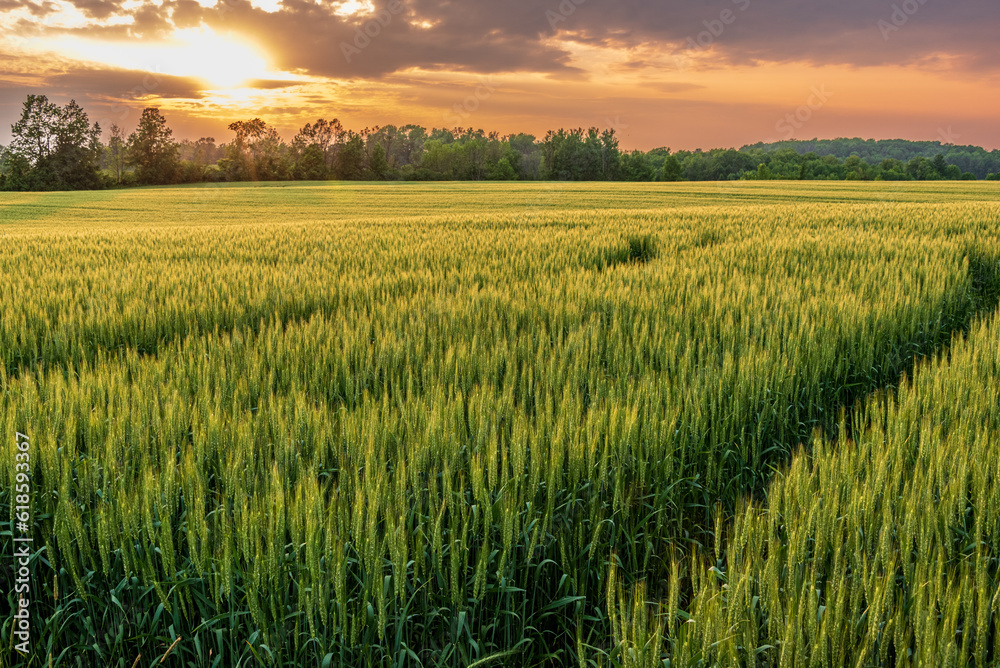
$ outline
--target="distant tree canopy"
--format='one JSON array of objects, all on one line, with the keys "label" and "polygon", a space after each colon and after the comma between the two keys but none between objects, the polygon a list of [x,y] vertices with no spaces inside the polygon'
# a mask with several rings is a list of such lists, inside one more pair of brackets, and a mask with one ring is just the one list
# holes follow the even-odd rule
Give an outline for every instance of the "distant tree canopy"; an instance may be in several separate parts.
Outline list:
[{"label": "distant tree canopy", "polygon": [[814,154],[820,157],[831,156],[840,159],[856,156],[870,165],[880,165],[886,161],[893,161],[893,166],[907,165],[919,157],[934,161],[940,155],[942,160],[934,165],[940,173],[949,166],[955,166],[962,174],[971,173],[978,179],[986,178],[989,174],[1000,171],[1000,151],[989,152],[978,146],[945,144],[938,141],[872,140],[842,138],[830,140],[785,141],[768,144],[760,143],[744,147],[744,151],[762,150],[768,153],[788,148],[800,155]]},{"label": "distant tree canopy", "polygon": [[614,129],[553,129],[541,139],[529,134],[502,135],[472,128],[430,129],[415,125],[370,127],[357,131],[345,128],[339,120],[319,119],[303,126],[289,143],[275,129],[259,118],[235,120],[228,127],[235,137],[229,143],[217,144],[213,137],[176,141],[164,115],[157,108],[145,108],[133,133],[112,125],[107,145],[101,144],[101,130],[73,100],[63,108],[49,102],[45,96],[27,96],[21,118],[12,127],[12,145],[0,149],[0,190],[50,190],[223,181],[342,180],[491,180],[638,181],[789,180],[915,180],[1000,179],[1000,152],[969,146],[944,145],[939,142],[882,141],[855,139],[791,141],[745,146],[741,149],[621,151]]}]

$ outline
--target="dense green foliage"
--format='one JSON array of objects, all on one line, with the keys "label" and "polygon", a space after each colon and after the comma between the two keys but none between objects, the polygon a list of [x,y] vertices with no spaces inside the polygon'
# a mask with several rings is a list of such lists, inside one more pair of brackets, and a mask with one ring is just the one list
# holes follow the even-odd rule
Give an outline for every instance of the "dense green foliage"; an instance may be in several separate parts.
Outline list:
[{"label": "dense green foliage", "polygon": [[0,188],[10,190],[74,190],[100,188],[103,184],[99,172],[101,149],[100,139],[101,131],[98,125],[91,126],[85,112],[74,100],[62,107],[48,101],[45,96],[29,95],[23,106],[22,116],[12,127],[13,140],[10,146],[0,151]]},{"label": "dense green foliage", "polygon": [[[906,162],[891,158],[871,163],[856,155],[851,155],[842,160],[834,155],[821,156],[813,151],[802,154],[789,146],[774,150],[754,148],[687,152],[682,150],[673,156],[680,162],[680,175],[688,181],[746,179],[769,180],[836,180],[859,181],[905,181],[972,180],[987,178],[989,174],[982,165],[974,167],[976,172],[963,171],[962,167],[949,162],[954,156],[947,158],[940,152],[933,160],[918,156]],[[995,160],[1000,165],[1000,153]],[[959,164],[967,164],[965,160],[958,160]]]},{"label": "dense green foliage", "polygon": [[[171,182],[177,169],[177,149],[172,139],[172,130],[166,125],[166,120],[157,109],[148,108],[143,111],[137,130],[128,139],[125,154],[127,163],[135,167],[135,179],[140,184],[154,184]],[[108,148],[114,150],[113,143]],[[109,161],[113,154],[109,151]]]},{"label": "dense green foliage", "polygon": [[[996,592],[995,480],[974,470],[998,471],[994,439],[969,440],[967,426],[996,411],[995,359],[957,345],[951,372],[971,386],[941,395],[903,388],[897,403],[918,434],[978,447],[956,458],[899,432],[899,456],[885,453],[874,407],[835,445],[840,412],[898,379],[997,304],[1000,209],[992,184],[741,184],[495,184],[227,186],[85,193],[11,194],[1,200],[0,426],[31,436],[36,541],[45,546],[34,559],[36,620],[45,620],[30,665],[151,665],[171,646],[175,665],[578,665],[675,665],[818,661],[826,642],[859,665],[889,665],[888,645],[942,655],[969,619],[977,624],[951,651],[956,660],[990,656],[988,602],[966,603],[972,582]],[[0,455],[0,503],[11,508],[12,438]],[[836,604],[811,592],[825,577],[855,584]],[[948,466],[974,480],[976,510],[968,512]],[[927,459],[928,488],[911,484],[914,452]],[[821,445],[775,477],[814,436]],[[964,355],[977,358],[976,375],[962,371]],[[10,533],[0,533],[0,551],[10,554]],[[929,614],[939,600],[958,611]],[[10,626],[0,626],[0,645],[10,642]],[[883,475],[865,468],[893,460]]]},{"label": "dense green foliage", "polygon": [[[744,151],[762,150],[769,153],[789,148],[801,155],[813,153],[820,157],[830,156],[843,160],[855,155],[871,166],[880,165],[886,161],[895,161],[888,164],[909,163],[921,157],[931,162],[940,154],[946,166],[954,166],[962,173],[972,173],[980,180],[992,173],[1000,173],[1000,149],[989,152],[978,146],[946,144],[937,141],[872,140],[842,138],[830,140],[790,140],[766,144],[760,143],[744,147]],[[918,160],[915,164],[924,164]]]},{"label": "dense green foliage", "polygon": [[[87,151],[65,154],[60,160],[88,177],[52,178],[48,164],[24,152],[34,144],[23,120],[12,128],[16,140],[8,152],[0,151],[0,190],[67,190],[118,186],[218,182],[317,180],[418,181],[468,180],[473,181],[623,181],[627,182],[761,180],[813,180],[906,181],[987,179],[1000,171],[1000,150],[989,153],[977,147],[955,147],[926,142],[839,140],[828,142],[793,142],[706,151],[621,151],[614,129],[575,129],[550,131],[540,140],[530,134],[504,135],[466,128],[428,130],[415,125],[366,128],[359,132],[344,128],[337,119],[305,124],[289,144],[260,118],[233,122],[227,128],[236,135],[231,143],[218,145],[213,137],[174,142],[170,128],[157,108],[143,111],[138,128],[126,139],[119,128],[113,126],[107,146],[101,147],[99,127],[87,145]],[[50,132],[58,132],[59,114],[52,115]],[[86,115],[73,102],[75,114],[86,122]],[[25,117],[36,99],[33,95],[25,105]],[[103,173],[97,174],[96,159],[100,159]]]}]

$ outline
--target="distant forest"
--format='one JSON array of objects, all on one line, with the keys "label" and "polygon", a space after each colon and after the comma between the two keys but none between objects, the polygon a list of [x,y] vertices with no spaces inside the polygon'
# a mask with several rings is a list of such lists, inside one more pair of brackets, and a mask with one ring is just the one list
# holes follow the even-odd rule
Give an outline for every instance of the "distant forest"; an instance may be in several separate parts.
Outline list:
[{"label": "distant forest", "polygon": [[832,156],[843,160],[855,156],[870,165],[880,165],[888,159],[908,163],[918,158],[934,159],[939,155],[943,156],[946,165],[957,167],[963,173],[970,173],[981,179],[1000,172],[1000,151],[989,152],[978,146],[946,144],[936,141],[878,140],[855,138],[841,138],[829,140],[804,140],[782,141],[768,144],[760,143],[743,147],[744,152],[764,151],[771,153],[783,150],[793,150],[801,156],[812,154],[821,157]]},{"label": "distant forest", "polygon": [[746,146],[740,149],[622,151],[614,129],[558,129],[539,138],[529,134],[500,135],[470,128],[430,129],[415,125],[373,127],[357,131],[344,128],[337,119],[305,124],[289,143],[261,119],[236,120],[227,126],[235,136],[229,143],[217,143],[214,137],[177,141],[159,108],[146,108],[132,132],[112,124],[106,144],[103,131],[74,100],[62,107],[41,96],[29,95],[20,119],[12,125],[12,144],[0,148],[0,190],[29,191],[92,189],[208,182],[314,180],[433,181],[438,180],[687,181],[752,180],[1000,180],[1000,151],[931,142],[849,139],[792,141]]}]

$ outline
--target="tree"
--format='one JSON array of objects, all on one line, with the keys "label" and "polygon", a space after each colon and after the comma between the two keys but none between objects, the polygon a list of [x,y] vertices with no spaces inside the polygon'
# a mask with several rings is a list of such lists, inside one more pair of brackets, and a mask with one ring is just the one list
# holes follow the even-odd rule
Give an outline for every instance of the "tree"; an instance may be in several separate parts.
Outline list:
[{"label": "tree", "polygon": [[266,122],[258,118],[247,121],[238,121],[230,124],[228,128],[236,134],[235,141],[227,146],[226,159],[220,163],[230,180],[238,181],[247,180],[285,180],[291,178],[295,168],[287,147],[276,130],[267,126]]},{"label": "tree", "polygon": [[10,169],[9,156],[9,151],[0,144],[0,191],[8,189],[6,187]]},{"label": "tree", "polygon": [[148,185],[161,184],[168,184],[174,181],[178,166],[178,150],[172,139],[172,131],[167,125],[165,119],[157,108],[146,108],[142,113],[137,130],[128,137],[127,163],[136,167],[136,178],[139,183]]},{"label": "tree", "polygon": [[[535,136],[521,133],[516,135],[511,135],[507,139],[511,152],[507,154],[512,166],[516,169],[520,177],[526,180],[538,180],[541,176],[542,151],[536,140]],[[516,156],[516,160],[512,156]]]},{"label": "tree", "polygon": [[906,167],[905,163],[897,159],[889,158],[880,162],[878,168],[882,179],[886,181],[894,181],[907,180]]},{"label": "tree", "polygon": [[500,181],[512,181],[517,180],[517,172],[513,166],[507,155],[500,158],[490,171],[489,179]]},{"label": "tree", "polygon": [[636,150],[621,155],[621,168],[620,175],[623,180],[633,182],[639,182],[654,181],[656,173],[651,160],[647,154],[641,151]]},{"label": "tree", "polygon": [[114,123],[110,129],[111,134],[108,145],[105,150],[105,160],[112,177],[113,182],[117,185],[121,185],[126,168],[127,146],[126,138],[122,129]]},{"label": "tree", "polygon": [[675,182],[680,180],[682,172],[681,164],[680,163],[675,155],[668,155],[664,161],[661,171],[661,180],[668,182]]},{"label": "tree", "polygon": [[948,165],[943,173],[943,177],[949,180],[958,180],[962,179],[962,170],[956,165]]},{"label": "tree", "polygon": [[619,142],[616,136],[614,129],[605,129],[600,136],[600,156],[601,154],[600,178],[607,180],[615,180],[619,178],[621,165],[621,152],[619,148]]},{"label": "tree", "polygon": [[372,152],[372,155],[369,161],[369,170],[372,176],[376,180],[385,180],[387,174],[389,170],[389,165],[386,156],[386,151],[382,144],[376,144]]},{"label": "tree", "polygon": [[196,142],[190,143],[190,155],[186,158],[197,164],[203,166],[207,166],[216,163],[221,156],[214,137],[201,137]]},{"label": "tree", "polygon": [[395,164],[400,167],[419,164],[423,152],[424,144],[427,139],[427,132],[425,128],[417,125],[406,125],[401,128],[402,140],[395,143],[395,156],[390,156],[390,163],[393,163],[391,158],[395,157]]},{"label": "tree", "polygon": [[[314,124],[306,124],[293,139],[292,146],[298,160],[309,146],[316,146],[322,154],[326,168],[326,172],[332,171],[335,165],[336,155],[345,135],[345,131],[340,121],[336,119],[329,121],[321,118]],[[313,164],[310,169],[312,173],[319,173]]]},{"label": "tree", "polygon": [[346,141],[338,153],[335,168],[336,178],[342,180],[359,180],[363,177],[365,158],[364,142],[360,134],[349,132]]},{"label": "tree", "polygon": [[60,110],[57,134],[56,149],[50,159],[60,189],[76,190],[81,189],[95,189],[103,186],[100,174],[100,160],[104,149],[100,141],[101,130],[98,124],[91,125],[87,115],[75,100],[71,100],[67,105]]},{"label": "tree", "polygon": [[4,187],[20,190],[50,190],[98,188],[102,186],[99,171],[101,151],[100,128],[97,124],[91,125],[84,110],[72,99],[64,108],[49,102],[45,96],[29,95],[24,103],[21,117],[12,127],[12,141],[8,151],[9,177]]},{"label": "tree", "polygon": [[462,153],[462,146],[458,143],[453,141],[448,143],[440,139],[431,139],[425,142],[421,159],[419,165],[431,178],[453,180],[461,178],[460,174],[464,172],[464,157]]},{"label": "tree", "polygon": [[486,162],[488,143],[483,130],[474,131],[470,129],[458,139],[461,149],[461,158],[462,168],[459,172],[459,178],[475,180],[482,180],[486,175]]},{"label": "tree", "polygon": [[586,132],[583,142],[583,151],[577,156],[581,159],[580,172],[580,179],[588,181],[593,181],[605,179],[605,169],[608,165],[608,161],[605,155],[606,149],[602,134],[593,126]]},{"label": "tree", "polygon": [[869,165],[857,155],[853,155],[844,160],[845,180],[871,180],[871,169]]},{"label": "tree", "polygon": [[318,144],[310,144],[302,150],[302,151],[297,157],[294,168],[294,175],[296,179],[305,180],[325,180],[328,176],[328,171],[323,151]]},{"label": "tree", "polygon": [[561,128],[557,131],[549,131],[543,141],[544,178],[550,180],[572,181],[589,180],[599,171],[601,149],[592,141],[589,152],[584,136],[584,131],[580,128],[567,131]]},{"label": "tree", "polygon": [[181,183],[196,183],[214,180],[219,173],[216,163],[224,154],[216,145],[214,137],[203,137],[195,141],[185,139],[176,145],[179,162],[175,176],[174,182]]},{"label": "tree", "polygon": [[293,169],[288,150],[277,131],[273,128],[266,128],[265,132],[254,144],[253,148],[256,176],[260,180],[287,180],[291,178]]},{"label": "tree", "polygon": [[907,163],[906,172],[912,179],[919,180],[934,180],[940,178],[939,174],[934,169],[932,163],[927,158],[918,156],[912,159]]},{"label": "tree", "polygon": [[948,164],[943,154],[938,153],[931,162],[931,166],[936,174],[941,178],[945,178],[947,175]]},{"label": "tree", "polygon": [[[393,125],[388,125],[380,127],[372,136],[372,140],[383,148],[384,159],[386,160],[386,174],[390,169],[395,169],[399,166],[398,153],[405,140],[406,136],[400,129]],[[374,149],[372,155],[374,157]]]},{"label": "tree", "polygon": [[61,115],[59,106],[49,102],[45,95],[28,95],[23,105],[21,118],[12,125],[12,141],[9,148],[12,155],[24,159],[31,168],[37,167],[55,151],[57,145]]},{"label": "tree", "polygon": [[231,123],[228,127],[236,136],[233,142],[227,145],[225,159],[219,163],[230,181],[258,180],[256,165],[256,143],[263,135],[267,128],[266,123],[258,117],[248,121],[238,121]]}]

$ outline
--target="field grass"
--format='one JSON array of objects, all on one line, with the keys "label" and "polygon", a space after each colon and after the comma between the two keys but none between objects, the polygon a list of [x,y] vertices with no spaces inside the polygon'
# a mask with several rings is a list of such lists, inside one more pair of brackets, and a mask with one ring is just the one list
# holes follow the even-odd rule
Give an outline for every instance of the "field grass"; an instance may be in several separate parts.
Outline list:
[{"label": "field grass", "polygon": [[[990,318],[1000,296],[1000,185],[978,184],[739,183],[717,184],[268,184],[0,196],[0,423],[3,427],[0,503],[14,511],[16,431],[30,436],[33,519],[33,651],[27,658],[3,649],[0,665],[106,666],[163,665],[189,666],[754,665],[991,665],[998,660],[1000,457],[997,452],[999,339]],[[12,554],[12,535],[4,512],[0,552]],[[12,619],[3,618],[0,647],[13,647]]]}]

